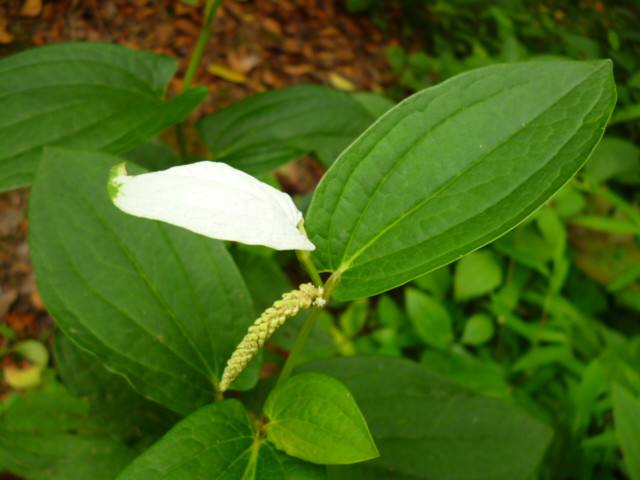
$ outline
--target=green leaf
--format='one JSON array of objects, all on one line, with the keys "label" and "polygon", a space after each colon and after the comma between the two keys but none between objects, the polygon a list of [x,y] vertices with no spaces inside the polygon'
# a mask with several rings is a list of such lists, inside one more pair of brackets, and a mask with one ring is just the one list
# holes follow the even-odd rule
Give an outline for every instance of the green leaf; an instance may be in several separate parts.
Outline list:
[{"label": "green leaf", "polygon": [[[340,346],[334,338],[334,331],[337,330],[334,324],[334,319],[328,311],[322,310],[319,314],[314,326],[309,335],[307,345],[300,353],[297,359],[297,363],[302,363],[314,359],[331,357],[335,355],[337,350]],[[310,311],[304,311],[289,320],[275,332],[271,339],[277,346],[287,351],[291,351],[294,347],[300,331],[302,329]]]},{"label": "green leaf", "polygon": [[159,441],[130,464],[117,479],[122,480],[202,480],[206,479],[227,480],[318,480],[325,478],[323,469],[287,456],[274,449],[268,442],[258,438],[242,405],[236,400],[227,400],[203,407],[189,416],[178,424]]},{"label": "green leaf", "polygon": [[326,375],[315,373],[303,373],[292,377],[283,384],[272,391],[265,404],[264,411],[270,422],[266,426],[267,438],[279,449],[292,456],[318,464],[348,464],[369,460],[379,455],[362,414],[348,389],[340,382]]},{"label": "green leaf", "polygon": [[547,277],[550,273],[547,263],[553,258],[553,252],[551,247],[547,242],[531,224],[520,226],[496,241],[493,246],[497,251],[513,259],[522,265],[532,269]]},{"label": "green leaf", "polygon": [[571,217],[580,213],[586,205],[586,201],[582,193],[575,188],[570,184],[568,184],[553,197],[554,208],[560,216],[564,218]]},{"label": "green leaf", "polygon": [[354,302],[340,315],[339,320],[340,326],[342,331],[347,337],[351,338],[358,334],[365,326],[368,314],[369,303],[367,299],[362,299]]},{"label": "green leaf", "polygon": [[634,104],[620,109],[616,111],[611,120],[611,124],[635,121],[640,119],[640,104]]},{"label": "green leaf", "polygon": [[162,100],[166,87],[177,67],[176,59],[147,52],[139,52],[117,45],[82,42],[61,44],[32,49],[4,59],[0,61],[0,94],[3,104],[0,126],[0,142],[3,146],[0,156],[0,191],[30,184],[40,159],[43,146],[57,145],[119,153],[144,142],[153,135],[183,119],[206,95],[206,89],[192,90],[169,101]]},{"label": "green leaf", "polygon": [[495,330],[494,323],[491,317],[485,314],[478,313],[471,316],[467,321],[465,325],[463,335],[461,341],[464,344],[476,346],[481,345],[489,341],[493,337]]},{"label": "green leaf", "polygon": [[[186,414],[213,399],[215,383],[220,376],[227,360],[255,318],[250,297],[237,269],[222,243],[167,225],[126,215],[114,207],[107,194],[106,182],[111,166],[123,160],[106,154],[54,148],[46,151],[33,187],[30,209],[30,246],[38,288],[47,307],[64,333],[84,349],[93,352],[107,368],[121,374],[143,395],[181,414]],[[248,388],[256,383],[255,367],[246,379]]]},{"label": "green leaf", "polygon": [[294,288],[290,281],[272,256],[268,256],[262,255],[256,252],[256,247],[251,247],[243,245],[238,245],[230,251],[239,269],[252,296],[256,312],[262,312],[268,308],[285,293],[290,291]]},{"label": "green leaf", "polygon": [[157,140],[153,140],[135,147],[124,154],[124,157],[149,171],[155,171],[167,169],[173,166],[179,165],[183,162],[178,154],[167,145]]},{"label": "green leaf", "polygon": [[500,398],[510,398],[512,388],[506,380],[504,370],[500,365],[489,360],[482,360],[461,349],[445,352],[429,349],[423,352],[420,361],[429,371],[477,393]]},{"label": "green leaf", "polygon": [[501,285],[502,281],[502,272],[501,267],[498,261],[491,252],[487,250],[470,253],[458,262],[455,269],[454,286],[454,292],[456,300],[465,301],[485,295],[493,291]]},{"label": "green leaf", "polygon": [[43,391],[36,391],[20,396],[15,395],[4,400],[0,406],[0,468],[31,480],[112,480],[134,457],[136,453],[109,435],[108,431],[89,417],[86,404],[82,401],[69,395],[60,385],[52,383]]},{"label": "green leaf", "polygon": [[407,313],[416,331],[420,337],[426,344],[436,348],[445,349],[450,345],[453,340],[452,321],[448,311],[438,300],[416,289],[410,288],[405,289],[405,298]]},{"label": "green leaf", "polygon": [[451,286],[452,281],[452,277],[448,267],[445,266],[415,279],[415,283],[418,287],[431,293],[437,297],[442,299],[446,296]]},{"label": "green leaf", "polygon": [[553,256],[556,260],[564,255],[567,241],[567,235],[565,227],[556,211],[548,206],[545,206],[536,213],[536,219],[537,225],[544,238],[552,248],[553,252]]},{"label": "green leaf", "polygon": [[617,218],[603,217],[591,215],[585,215],[583,216],[574,217],[571,221],[572,224],[593,230],[600,231],[612,234],[619,234],[623,235],[628,234],[636,234],[640,235],[640,227],[627,221]]},{"label": "green leaf", "polygon": [[625,139],[608,135],[603,138],[585,167],[585,171],[595,182],[602,182],[621,175],[637,170],[640,166],[640,148],[630,141]]},{"label": "green leaf", "polygon": [[322,86],[312,85],[299,85],[253,96],[212,114],[199,122],[199,129],[203,140],[217,161],[222,161],[247,172],[256,175],[270,171],[285,163],[312,152],[327,166],[331,164],[340,152],[375,120],[371,113],[348,94]]},{"label": "green leaf", "polygon": [[341,278],[333,297],[344,300],[373,295],[397,286],[448,263],[492,241],[521,222],[566,183],[584,163],[601,137],[616,100],[611,62],[540,61],[497,65],[470,71],[414,95],[389,111],[350,146],[326,174],[316,191],[304,225],[316,247],[313,258],[322,270],[339,272]]},{"label": "green leaf", "polygon": [[373,118],[377,118],[385,113],[395,105],[394,102],[386,97],[376,93],[370,92],[358,92],[352,94],[352,97],[370,113]]},{"label": "green leaf", "polygon": [[551,439],[551,430],[521,410],[506,402],[473,394],[430,373],[422,366],[403,359],[368,357],[327,360],[305,364],[303,370],[322,372],[341,380],[351,391],[362,411],[381,454],[380,458],[363,464],[339,468],[345,478],[414,480],[418,479],[457,480],[527,480],[533,478]]},{"label": "green leaf", "polygon": [[636,480],[640,479],[640,451],[638,447],[640,444],[640,399],[636,398],[627,390],[619,384],[614,384],[613,389],[613,405],[616,435],[623,453],[624,463],[628,474],[631,480]]},{"label": "green leaf", "polygon": [[404,321],[404,315],[402,311],[390,296],[385,295],[379,298],[377,306],[377,317],[381,324],[393,330],[397,330],[401,326]]},{"label": "green leaf", "polygon": [[130,443],[145,444],[163,435],[178,419],[174,413],[140,396],[123,377],[106,369],[95,356],[83,351],[69,340],[62,332],[58,332],[55,338],[55,355],[57,371],[68,390],[77,397],[86,399],[89,405],[91,416],[106,429]]}]

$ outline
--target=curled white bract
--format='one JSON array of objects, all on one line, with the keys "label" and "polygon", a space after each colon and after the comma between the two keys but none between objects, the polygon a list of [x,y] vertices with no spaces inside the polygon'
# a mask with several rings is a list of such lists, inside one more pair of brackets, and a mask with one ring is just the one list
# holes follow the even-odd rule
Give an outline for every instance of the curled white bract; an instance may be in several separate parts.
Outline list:
[{"label": "curled white bract", "polygon": [[113,202],[122,211],[135,216],[166,222],[212,238],[234,241],[252,245],[263,245],[279,250],[314,250],[315,247],[298,227],[302,221],[302,214],[295,206],[290,196],[227,164],[209,161],[203,161],[192,164],[174,167],[161,171],[129,176],[124,163],[115,166],[111,173],[108,189]]}]

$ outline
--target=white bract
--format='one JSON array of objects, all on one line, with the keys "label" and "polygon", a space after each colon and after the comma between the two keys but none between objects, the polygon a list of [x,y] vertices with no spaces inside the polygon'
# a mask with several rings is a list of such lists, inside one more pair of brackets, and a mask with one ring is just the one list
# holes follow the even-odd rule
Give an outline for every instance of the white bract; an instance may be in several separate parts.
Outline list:
[{"label": "white bract", "polygon": [[162,171],[128,176],[124,162],[113,168],[109,182],[109,192],[114,204],[126,213],[136,216],[166,222],[212,238],[235,241],[253,245],[263,245],[279,250],[315,250],[314,246],[299,228],[302,221],[302,215],[289,196],[243,172],[223,163],[206,161],[175,167]]}]

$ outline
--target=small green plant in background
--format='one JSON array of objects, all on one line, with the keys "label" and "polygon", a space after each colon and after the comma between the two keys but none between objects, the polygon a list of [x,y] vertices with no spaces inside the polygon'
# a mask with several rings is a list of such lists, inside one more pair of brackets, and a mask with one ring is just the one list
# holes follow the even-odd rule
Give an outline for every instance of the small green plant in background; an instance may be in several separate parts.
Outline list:
[{"label": "small green plant in background", "polygon": [[[419,91],[398,105],[373,94],[349,94],[318,86],[298,86],[257,95],[199,120],[198,128],[213,160],[188,161],[151,138],[164,128],[179,124],[207,93],[190,85],[218,5],[209,1],[202,39],[194,54],[184,92],[170,100],[163,95],[176,63],[165,57],[106,44],[64,44],[31,50],[0,61],[0,82],[7,107],[0,118],[0,184],[4,190],[31,184],[29,242],[39,290],[58,328],[54,355],[58,379],[42,366],[43,386],[10,396],[0,407],[0,469],[33,479],[137,479],[180,478],[261,479],[382,478],[466,479],[595,478],[601,472],[623,471],[635,479],[637,427],[639,337],[625,338],[625,326],[607,326],[594,318],[608,308],[602,289],[573,268],[565,221],[578,228],[639,229],[634,207],[596,179],[599,175],[628,177],[627,170],[610,171],[600,140],[617,101],[611,62],[554,59],[484,66]],[[309,152],[328,168],[312,197],[299,202],[257,178]],[[636,274],[629,273],[610,288],[632,303]],[[613,216],[588,210],[590,195],[607,196]],[[281,372],[259,379],[263,365],[275,363]],[[597,148],[583,175],[571,180]]]}]

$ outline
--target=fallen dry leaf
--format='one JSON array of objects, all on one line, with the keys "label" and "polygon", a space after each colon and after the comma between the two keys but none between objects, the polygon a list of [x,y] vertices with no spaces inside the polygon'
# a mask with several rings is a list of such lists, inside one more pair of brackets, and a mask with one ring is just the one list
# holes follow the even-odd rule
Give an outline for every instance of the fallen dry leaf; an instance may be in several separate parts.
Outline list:
[{"label": "fallen dry leaf", "polygon": [[211,63],[207,68],[207,71],[213,75],[217,76],[231,82],[236,83],[244,83],[246,80],[246,76],[242,73],[231,69],[223,65],[215,63]]},{"label": "fallen dry leaf", "polygon": [[309,64],[302,64],[300,65],[287,65],[283,66],[283,71],[289,75],[294,76],[298,76],[310,73],[313,71],[313,66]]},{"label": "fallen dry leaf", "polygon": [[227,59],[228,63],[232,70],[245,74],[249,72],[262,62],[259,56],[254,54],[248,54],[245,52],[237,52],[231,51],[227,53]]},{"label": "fallen dry leaf", "polygon": [[36,17],[41,14],[42,8],[42,0],[26,0],[20,12],[20,16],[27,17]]},{"label": "fallen dry leaf", "polygon": [[339,74],[335,72],[331,72],[329,75],[329,81],[332,86],[337,89],[342,91],[351,92],[357,89],[356,85],[351,81],[347,79]]},{"label": "fallen dry leaf", "polygon": [[15,37],[9,32],[6,30],[7,26],[7,20],[4,18],[0,17],[0,44],[9,44],[13,42]]}]

